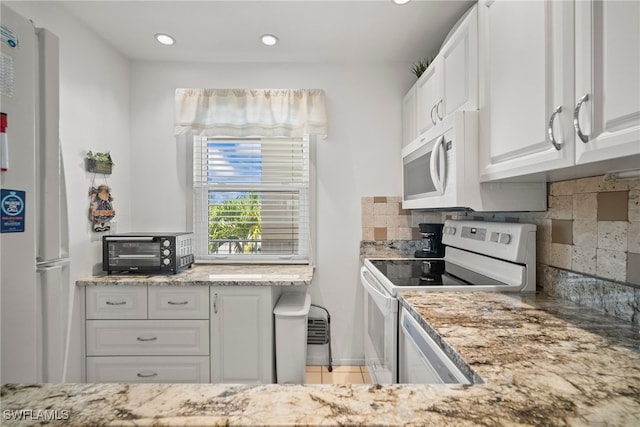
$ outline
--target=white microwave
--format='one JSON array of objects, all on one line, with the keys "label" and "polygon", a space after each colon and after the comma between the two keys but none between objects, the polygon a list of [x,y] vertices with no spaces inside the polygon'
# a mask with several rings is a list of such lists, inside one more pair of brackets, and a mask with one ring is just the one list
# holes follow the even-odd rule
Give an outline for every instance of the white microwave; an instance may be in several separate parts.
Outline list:
[{"label": "white microwave", "polygon": [[546,183],[542,182],[524,183],[501,182],[493,183],[479,183],[478,162],[478,111],[458,111],[450,115],[402,149],[402,197],[404,209],[426,209],[492,211],[545,211],[547,206]]}]

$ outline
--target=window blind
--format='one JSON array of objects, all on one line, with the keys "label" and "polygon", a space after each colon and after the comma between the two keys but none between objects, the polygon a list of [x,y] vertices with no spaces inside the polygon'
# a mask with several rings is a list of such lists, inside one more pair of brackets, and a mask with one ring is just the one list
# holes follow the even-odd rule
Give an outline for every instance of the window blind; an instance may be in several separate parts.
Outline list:
[{"label": "window blind", "polygon": [[201,261],[284,262],[309,262],[310,173],[308,140],[304,138],[244,139],[216,139],[195,137],[194,142],[194,229],[196,236],[196,258]]}]

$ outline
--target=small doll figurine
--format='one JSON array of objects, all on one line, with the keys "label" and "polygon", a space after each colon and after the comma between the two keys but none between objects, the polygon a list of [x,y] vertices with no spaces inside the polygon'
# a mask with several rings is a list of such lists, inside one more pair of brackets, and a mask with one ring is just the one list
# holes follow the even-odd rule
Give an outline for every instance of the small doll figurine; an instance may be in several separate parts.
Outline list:
[{"label": "small doll figurine", "polygon": [[110,227],[109,223],[115,215],[111,202],[113,199],[110,192],[110,188],[106,185],[100,185],[97,187],[91,187],[89,193],[92,198],[90,205],[89,216],[93,224],[93,229],[95,232],[108,231]]}]

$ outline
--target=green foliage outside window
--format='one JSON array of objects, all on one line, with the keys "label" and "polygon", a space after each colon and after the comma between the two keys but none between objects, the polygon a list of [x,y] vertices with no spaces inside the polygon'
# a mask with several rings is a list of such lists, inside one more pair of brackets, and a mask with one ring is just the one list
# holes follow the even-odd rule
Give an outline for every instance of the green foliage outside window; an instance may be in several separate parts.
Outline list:
[{"label": "green foliage outside window", "polygon": [[254,253],[258,251],[258,243],[261,236],[261,209],[259,196],[255,193],[245,193],[233,199],[224,200],[221,204],[209,204],[209,253],[218,253],[222,245],[227,244],[232,253]]}]

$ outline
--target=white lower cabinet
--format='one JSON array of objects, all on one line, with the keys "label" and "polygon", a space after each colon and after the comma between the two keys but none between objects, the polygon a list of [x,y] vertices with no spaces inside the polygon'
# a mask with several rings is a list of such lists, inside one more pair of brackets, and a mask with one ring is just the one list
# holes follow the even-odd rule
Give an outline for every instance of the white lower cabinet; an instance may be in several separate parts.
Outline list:
[{"label": "white lower cabinet", "polygon": [[167,356],[131,356],[127,357],[87,357],[87,382],[147,382],[170,383],[208,383],[210,379],[209,366],[209,356],[183,356],[179,357]]},{"label": "white lower cabinet", "polygon": [[224,286],[220,287],[211,287],[211,383],[273,383],[275,378],[274,369],[273,318],[272,312],[274,305],[275,297],[273,289],[267,286]]},{"label": "white lower cabinet", "polygon": [[157,286],[138,285],[134,286],[106,286],[86,287],[86,320],[85,324],[86,342],[86,378],[88,382],[140,382],[177,383],[210,383],[210,373],[209,286]]},{"label": "white lower cabinet", "polygon": [[270,286],[156,286],[152,285],[108,286],[87,286],[85,294],[86,382],[228,383],[273,383],[275,376],[272,310],[281,290]]}]

